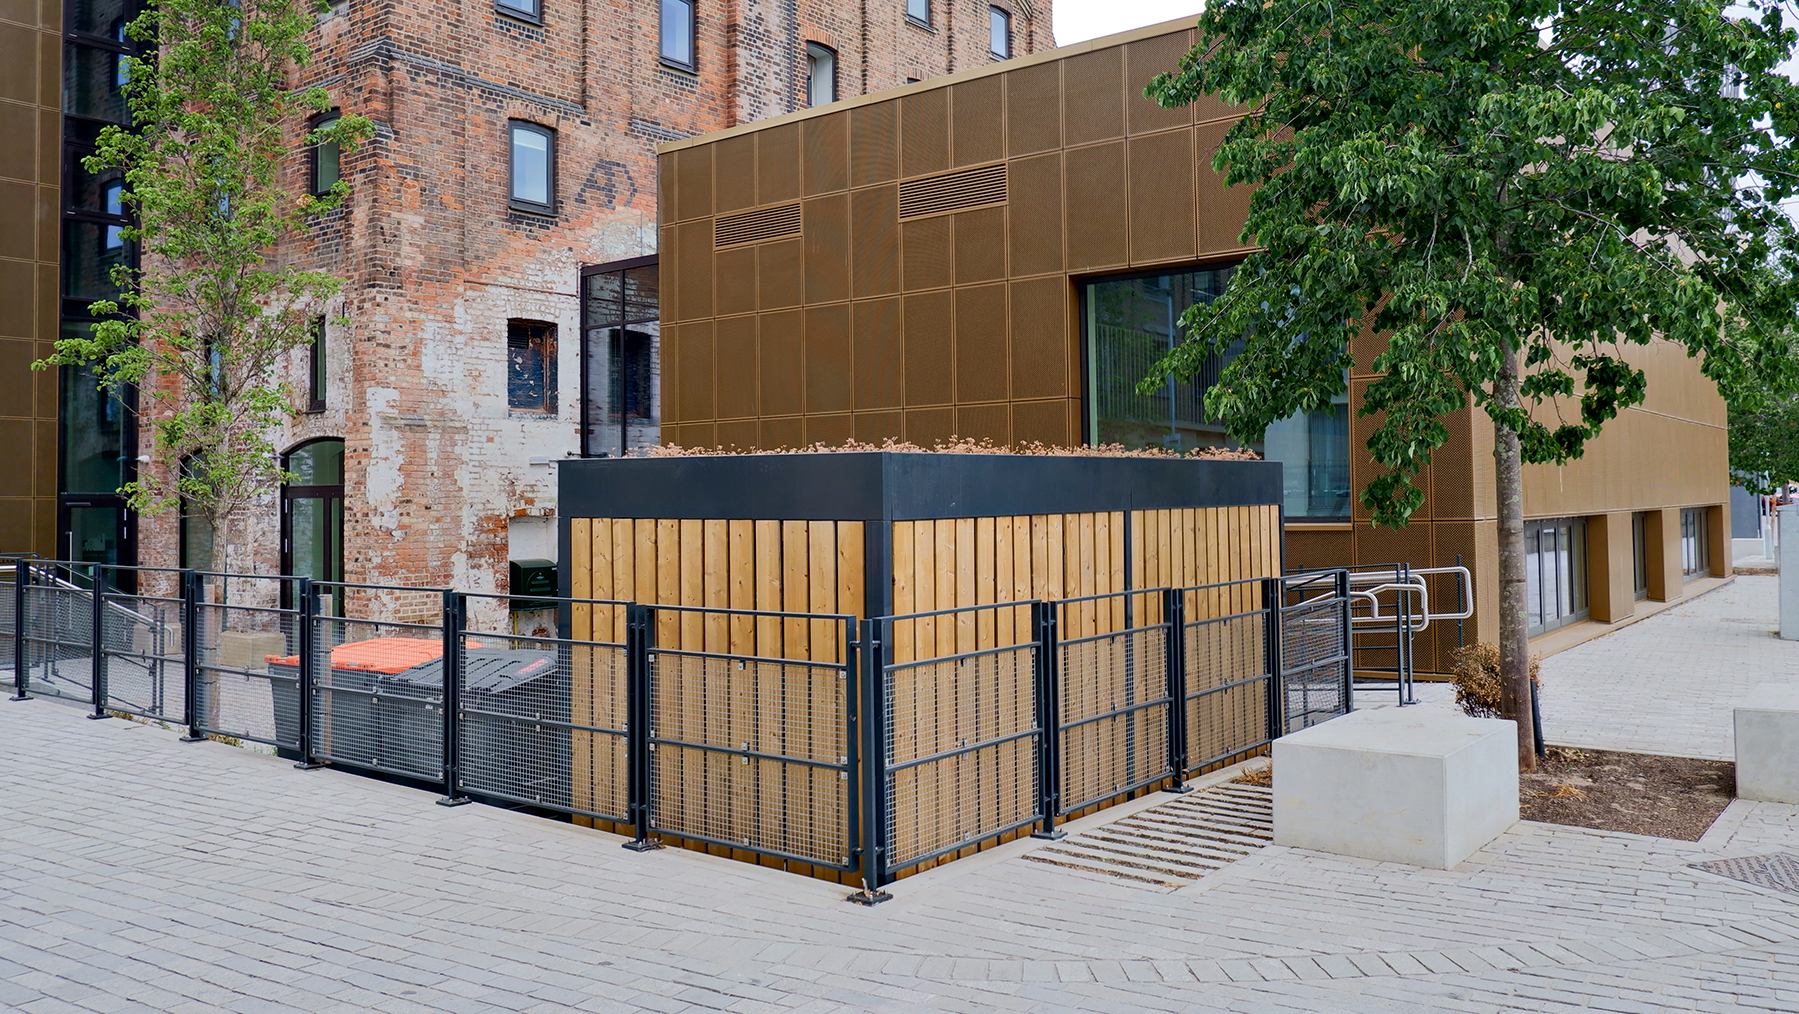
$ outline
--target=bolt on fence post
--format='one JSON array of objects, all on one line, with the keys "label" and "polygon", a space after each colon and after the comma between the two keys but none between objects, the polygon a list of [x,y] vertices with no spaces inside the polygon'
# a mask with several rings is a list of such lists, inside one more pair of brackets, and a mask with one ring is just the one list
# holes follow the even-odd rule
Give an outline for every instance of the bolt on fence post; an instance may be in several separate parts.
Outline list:
[{"label": "bolt on fence post", "polygon": [[1164,620],[1168,627],[1166,658],[1166,692],[1169,700],[1167,718],[1168,760],[1172,773],[1172,784],[1163,791],[1181,795],[1193,791],[1185,783],[1188,762],[1185,688],[1184,597],[1180,589],[1164,590]]},{"label": "bolt on fence post", "polygon": [[15,693],[11,700],[20,701],[31,699],[28,691],[29,675],[29,654],[26,635],[27,610],[26,605],[27,589],[31,580],[31,567],[25,559],[15,561],[14,622],[14,671]]},{"label": "bolt on fence post", "polygon": [[183,615],[184,665],[183,669],[185,721],[188,727],[187,735],[181,737],[181,742],[196,742],[206,739],[201,730],[201,710],[199,698],[200,658],[204,643],[200,629],[200,603],[204,593],[204,581],[198,572],[188,570],[183,572]]},{"label": "bolt on fence post", "polygon": [[316,686],[318,599],[311,577],[301,577],[297,580],[298,624],[297,636],[298,664],[296,673],[297,747],[299,758],[294,767],[301,770],[315,770],[324,766],[314,757],[313,700]]},{"label": "bolt on fence post", "polygon": [[443,806],[460,806],[473,801],[460,793],[461,723],[461,684],[463,673],[463,633],[466,623],[466,595],[447,589],[442,598],[442,654],[441,658],[443,719],[442,756],[444,795],[436,804]]},{"label": "bolt on fence post", "polygon": [[106,579],[104,566],[95,563],[90,584],[91,606],[90,625],[91,629],[90,682],[93,710],[87,717],[91,719],[104,719],[108,717],[104,706],[108,696],[103,630]]},{"label": "bolt on fence post", "polygon": [[1278,739],[1283,733],[1284,718],[1283,707],[1285,690],[1281,669],[1281,579],[1277,577],[1263,578],[1263,592],[1265,665],[1268,673],[1267,718],[1269,740]]},{"label": "bolt on fence post", "polygon": [[1057,605],[1053,602],[1037,601],[1032,603],[1034,629],[1037,645],[1034,655],[1036,715],[1041,737],[1039,771],[1039,805],[1042,815],[1042,828],[1032,834],[1033,838],[1058,839],[1066,835],[1055,828],[1059,808],[1060,766],[1059,708],[1056,665],[1057,647]]},{"label": "bolt on fence post", "polygon": [[881,694],[884,683],[880,620],[871,617],[863,622],[862,655],[858,686],[852,692],[861,695],[856,736],[859,769],[854,776],[861,780],[860,812],[852,815],[861,822],[859,858],[863,889],[847,896],[846,900],[869,906],[891,899],[891,894],[881,889],[885,882],[885,834],[887,806],[885,770],[886,715]]},{"label": "bolt on fence post", "polygon": [[1344,672],[1343,687],[1344,714],[1354,710],[1353,700],[1354,682],[1352,607],[1350,596],[1349,571],[1341,568],[1335,575],[1335,587],[1340,606],[1340,633]]},{"label": "bolt on fence post", "polygon": [[650,666],[653,655],[651,607],[634,602],[628,608],[626,657],[628,808],[634,827],[634,839],[621,846],[632,851],[648,851],[661,847],[661,842],[649,837],[651,811],[650,716],[652,712]]}]

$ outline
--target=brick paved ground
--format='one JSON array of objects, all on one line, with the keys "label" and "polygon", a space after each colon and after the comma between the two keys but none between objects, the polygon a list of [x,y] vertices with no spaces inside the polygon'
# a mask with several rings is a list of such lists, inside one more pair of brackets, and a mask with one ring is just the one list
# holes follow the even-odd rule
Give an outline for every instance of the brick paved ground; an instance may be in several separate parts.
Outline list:
[{"label": "brick paved ground", "polygon": [[[1698,860],[1799,849],[1799,808],[1737,802],[1699,844],[1523,823],[1454,871],[1426,871],[1271,846],[1176,891],[1129,885],[1016,859],[1021,842],[899,883],[894,901],[871,910],[842,903],[842,888],[678,850],[630,854],[612,836],[481,806],[441,809],[428,794],[331,771],[299,772],[282,762],[213,743],[180,745],[172,732],[118,721],[88,722],[74,709],[43,701],[0,704],[0,956],[0,1008],[30,1012],[197,1011],[965,1011],[1609,1011],[1799,1009],[1799,898],[1689,869]],[[1679,611],[1570,651],[1558,686],[1597,692],[1597,667],[1574,664],[1629,634],[1638,652],[1614,657],[1623,681],[1683,652],[1725,667],[1732,659],[1696,645],[1706,625]],[[1711,709],[1688,704],[1669,721],[1710,721]],[[1687,610],[1728,612],[1704,599]]]}]

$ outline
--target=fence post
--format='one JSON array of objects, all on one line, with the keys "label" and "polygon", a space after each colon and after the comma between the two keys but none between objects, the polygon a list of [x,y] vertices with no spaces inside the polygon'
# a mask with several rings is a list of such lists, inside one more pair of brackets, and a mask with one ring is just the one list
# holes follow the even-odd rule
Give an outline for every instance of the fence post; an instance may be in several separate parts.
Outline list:
[{"label": "fence post", "polygon": [[103,631],[106,578],[104,565],[94,564],[90,590],[91,596],[91,637],[90,686],[93,699],[93,712],[86,717],[90,719],[104,719],[108,717],[105,708],[108,693]]},{"label": "fence post", "polygon": [[1042,813],[1042,828],[1031,837],[1046,839],[1060,839],[1066,833],[1055,828],[1058,813],[1061,782],[1059,702],[1056,667],[1057,647],[1057,603],[1038,601],[1033,603],[1033,623],[1037,644],[1034,662],[1037,717],[1041,738],[1039,773],[1039,807]]},{"label": "fence post", "polygon": [[315,770],[324,766],[315,760],[313,726],[314,722],[313,701],[316,681],[318,599],[311,577],[301,577],[297,579],[298,628],[297,633],[298,663],[296,675],[297,737],[297,750],[299,757],[294,767],[301,770]]},{"label": "fence post", "polygon": [[650,717],[652,713],[650,667],[653,654],[651,608],[637,602],[627,607],[626,676],[627,714],[626,728],[628,780],[628,808],[634,828],[633,840],[623,844],[624,848],[636,851],[647,851],[661,847],[661,841],[649,838],[651,808]]},{"label": "fence post", "polygon": [[185,717],[188,731],[179,741],[194,742],[205,740],[205,735],[200,731],[201,721],[199,694],[201,653],[204,643],[200,629],[200,605],[204,592],[204,584],[201,573],[188,570],[183,572],[183,578],[184,702]]},{"label": "fence post", "polygon": [[1285,689],[1282,677],[1281,640],[1281,579],[1277,577],[1263,578],[1263,602],[1265,630],[1265,663],[1268,674],[1268,739],[1278,739],[1283,733],[1284,719],[1283,710]]},{"label": "fence post", "polygon": [[1349,573],[1347,569],[1341,569],[1335,575],[1336,593],[1340,603],[1342,653],[1344,661],[1344,714],[1354,711],[1353,698],[1354,676],[1353,647],[1352,605],[1350,598]]},{"label": "fence post", "polygon": [[862,656],[858,685],[852,692],[861,695],[856,739],[859,769],[853,776],[861,781],[860,812],[854,816],[861,821],[860,860],[863,888],[845,899],[868,907],[890,899],[891,894],[881,889],[885,882],[885,838],[887,805],[885,770],[886,716],[882,696],[884,665],[879,619],[871,618],[863,621]]},{"label": "fence post", "polygon": [[14,668],[15,694],[10,700],[22,701],[31,699],[28,691],[29,675],[29,656],[26,627],[27,613],[26,603],[27,589],[31,580],[31,567],[25,559],[20,559],[15,562],[14,627]]},{"label": "fence post", "polygon": [[1185,784],[1188,762],[1187,749],[1184,622],[1184,595],[1180,590],[1171,588],[1164,591],[1163,615],[1168,627],[1166,658],[1166,690],[1168,697],[1167,731],[1169,762],[1173,778],[1172,785],[1163,791],[1181,795],[1193,790]]},{"label": "fence post", "polygon": [[441,669],[443,685],[442,705],[444,710],[442,744],[443,758],[444,797],[436,802],[442,806],[460,806],[473,801],[460,793],[461,723],[461,683],[463,675],[463,632],[466,622],[466,596],[452,590],[444,590],[442,602],[442,642]]}]

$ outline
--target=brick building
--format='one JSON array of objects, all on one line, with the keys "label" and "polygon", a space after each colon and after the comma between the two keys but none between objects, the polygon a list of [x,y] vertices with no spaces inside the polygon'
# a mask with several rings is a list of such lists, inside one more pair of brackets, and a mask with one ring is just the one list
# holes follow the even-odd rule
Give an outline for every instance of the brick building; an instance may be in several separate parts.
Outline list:
[{"label": "brick building", "polygon": [[[306,123],[294,123],[293,188],[328,186],[339,172],[354,187],[351,202],[278,257],[337,273],[349,282],[318,347],[288,365],[300,412],[276,439],[298,481],[278,492],[229,558],[232,570],[506,591],[507,559],[554,556],[555,463],[570,456],[618,452],[605,410],[614,387],[621,389],[625,441],[654,440],[659,409],[656,330],[657,144],[1052,47],[1050,0],[876,0],[852,5],[813,0],[464,0],[448,4],[347,0],[321,15],[303,84],[322,84],[337,109],[370,117],[377,136],[352,154],[301,148]],[[7,381],[30,393],[19,424],[57,433],[54,457],[46,440],[6,442],[58,462],[55,545],[43,545],[48,496],[0,505],[0,546],[72,558],[176,566],[208,537],[176,517],[145,518],[140,532],[111,494],[141,466],[151,439],[113,421],[75,376],[56,388],[17,377],[25,357],[47,354],[57,314],[19,316],[20,353],[6,360]],[[72,0],[67,4],[60,151],[64,185],[61,328],[82,327],[87,302],[105,295],[106,226],[105,184],[80,173],[81,139],[124,113],[113,63],[129,46],[115,30],[138,13],[134,0]],[[18,47],[37,75],[20,77],[16,119],[37,145],[38,82],[56,80],[55,45],[37,45],[42,17],[18,25]],[[596,304],[606,281],[629,282],[638,329],[582,340],[581,284]],[[15,222],[1,251],[44,284],[45,214]],[[106,464],[83,489],[70,488],[77,454]],[[20,185],[42,186],[38,164],[19,160]],[[94,208],[74,206],[87,189],[100,194]],[[628,267],[583,273],[583,266],[622,263]],[[50,474],[36,459],[20,473]],[[619,381],[621,358],[638,373]]]}]

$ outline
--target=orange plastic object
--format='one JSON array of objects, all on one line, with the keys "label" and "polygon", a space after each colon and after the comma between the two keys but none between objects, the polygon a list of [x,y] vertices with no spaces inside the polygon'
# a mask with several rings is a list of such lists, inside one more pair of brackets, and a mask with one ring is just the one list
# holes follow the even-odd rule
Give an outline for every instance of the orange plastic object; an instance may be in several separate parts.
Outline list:
[{"label": "orange plastic object", "polygon": [[[441,641],[413,638],[384,637],[338,645],[331,650],[331,668],[348,671],[369,672],[392,675],[439,658],[442,653]],[[264,656],[267,664],[298,667],[299,655],[279,656]],[[466,648],[477,649],[484,647],[478,641],[466,641]]]}]

